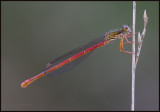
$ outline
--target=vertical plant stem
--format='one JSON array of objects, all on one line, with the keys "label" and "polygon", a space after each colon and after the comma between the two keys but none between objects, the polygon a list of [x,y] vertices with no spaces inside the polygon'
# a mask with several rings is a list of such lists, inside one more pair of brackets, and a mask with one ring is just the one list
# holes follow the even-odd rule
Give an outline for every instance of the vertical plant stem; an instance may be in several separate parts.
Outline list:
[{"label": "vertical plant stem", "polygon": [[[132,57],[132,85],[131,100],[131,111],[134,111],[135,101],[135,71],[136,67],[135,60],[135,43],[132,43],[132,54],[133,52]],[[135,34],[135,29],[136,15],[136,3],[137,2],[133,1],[133,29],[132,27],[133,31],[133,34]],[[133,35],[132,42],[135,42],[135,35]]]}]

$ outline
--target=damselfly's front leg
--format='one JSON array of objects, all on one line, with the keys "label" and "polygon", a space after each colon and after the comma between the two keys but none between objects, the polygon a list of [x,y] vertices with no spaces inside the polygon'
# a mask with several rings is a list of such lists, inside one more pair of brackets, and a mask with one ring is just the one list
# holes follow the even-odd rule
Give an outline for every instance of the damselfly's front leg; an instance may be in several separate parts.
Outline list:
[{"label": "damselfly's front leg", "polygon": [[126,41],[126,42],[122,44],[126,44],[139,43],[143,43],[141,42],[132,42],[127,39],[129,37],[131,37],[136,34],[137,33],[125,36],[124,37]]}]

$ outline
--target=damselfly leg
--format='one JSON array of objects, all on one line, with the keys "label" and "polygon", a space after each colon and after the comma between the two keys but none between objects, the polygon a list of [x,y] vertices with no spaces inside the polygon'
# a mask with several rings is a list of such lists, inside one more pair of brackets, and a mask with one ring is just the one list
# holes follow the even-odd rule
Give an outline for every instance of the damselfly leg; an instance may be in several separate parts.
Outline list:
[{"label": "damselfly leg", "polygon": [[[130,54],[134,54],[134,53],[127,51],[124,50],[124,46],[122,45],[127,44],[138,43],[142,43],[140,42],[132,42],[127,39],[128,38],[133,36],[134,35],[136,34],[128,35],[126,34],[122,36],[120,41],[119,50],[121,52],[129,53]],[[125,38],[126,42],[124,44],[124,40]]]}]

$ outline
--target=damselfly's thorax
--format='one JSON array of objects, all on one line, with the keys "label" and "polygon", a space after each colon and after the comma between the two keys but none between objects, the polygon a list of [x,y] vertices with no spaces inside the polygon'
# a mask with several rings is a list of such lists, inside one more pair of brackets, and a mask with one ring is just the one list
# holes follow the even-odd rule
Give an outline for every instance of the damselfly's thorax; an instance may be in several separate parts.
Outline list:
[{"label": "damselfly's thorax", "polygon": [[108,33],[106,32],[105,36],[106,40],[111,41],[115,40],[116,39],[121,39],[124,35],[125,37],[125,33],[127,35],[131,34],[131,28],[127,25],[123,25],[123,26],[120,30],[112,31]]}]

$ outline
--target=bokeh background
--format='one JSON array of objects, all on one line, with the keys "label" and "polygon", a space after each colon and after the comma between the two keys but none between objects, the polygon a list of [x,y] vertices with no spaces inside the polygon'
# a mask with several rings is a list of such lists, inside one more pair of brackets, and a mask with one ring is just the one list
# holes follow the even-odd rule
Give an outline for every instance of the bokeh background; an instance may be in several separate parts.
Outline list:
[{"label": "bokeh background", "polygon": [[[79,65],[70,71],[55,77],[44,77],[33,83],[25,89],[21,88],[21,82],[42,72],[46,64],[51,60],[73,49],[82,45],[98,36],[102,35],[107,31],[121,28],[122,25],[127,24],[132,26],[132,2],[81,2],[68,1],[68,2],[61,1],[45,2],[28,2],[24,1],[20,2],[3,1],[1,4],[1,29],[2,36],[1,39],[1,63],[2,67],[1,78],[1,109],[4,110],[109,110],[130,110],[131,100],[131,60],[132,56],[129,54],[118,52],[119,40],[117,40],[111,44],[102,47],[95,50],[96,51]],[[158,48],[159,42],[159,1],[155,2],[137,2],[136,19],[136,32],[143,30],[143,13],[146,8],[149,19],[149,22],[147,26],[147,32],[144,41],[136,72],[136,91],[135,110],[159,110],[159,74],[159,46]],[[131,46],[129,44],[125,50],[131,50]]]}]

